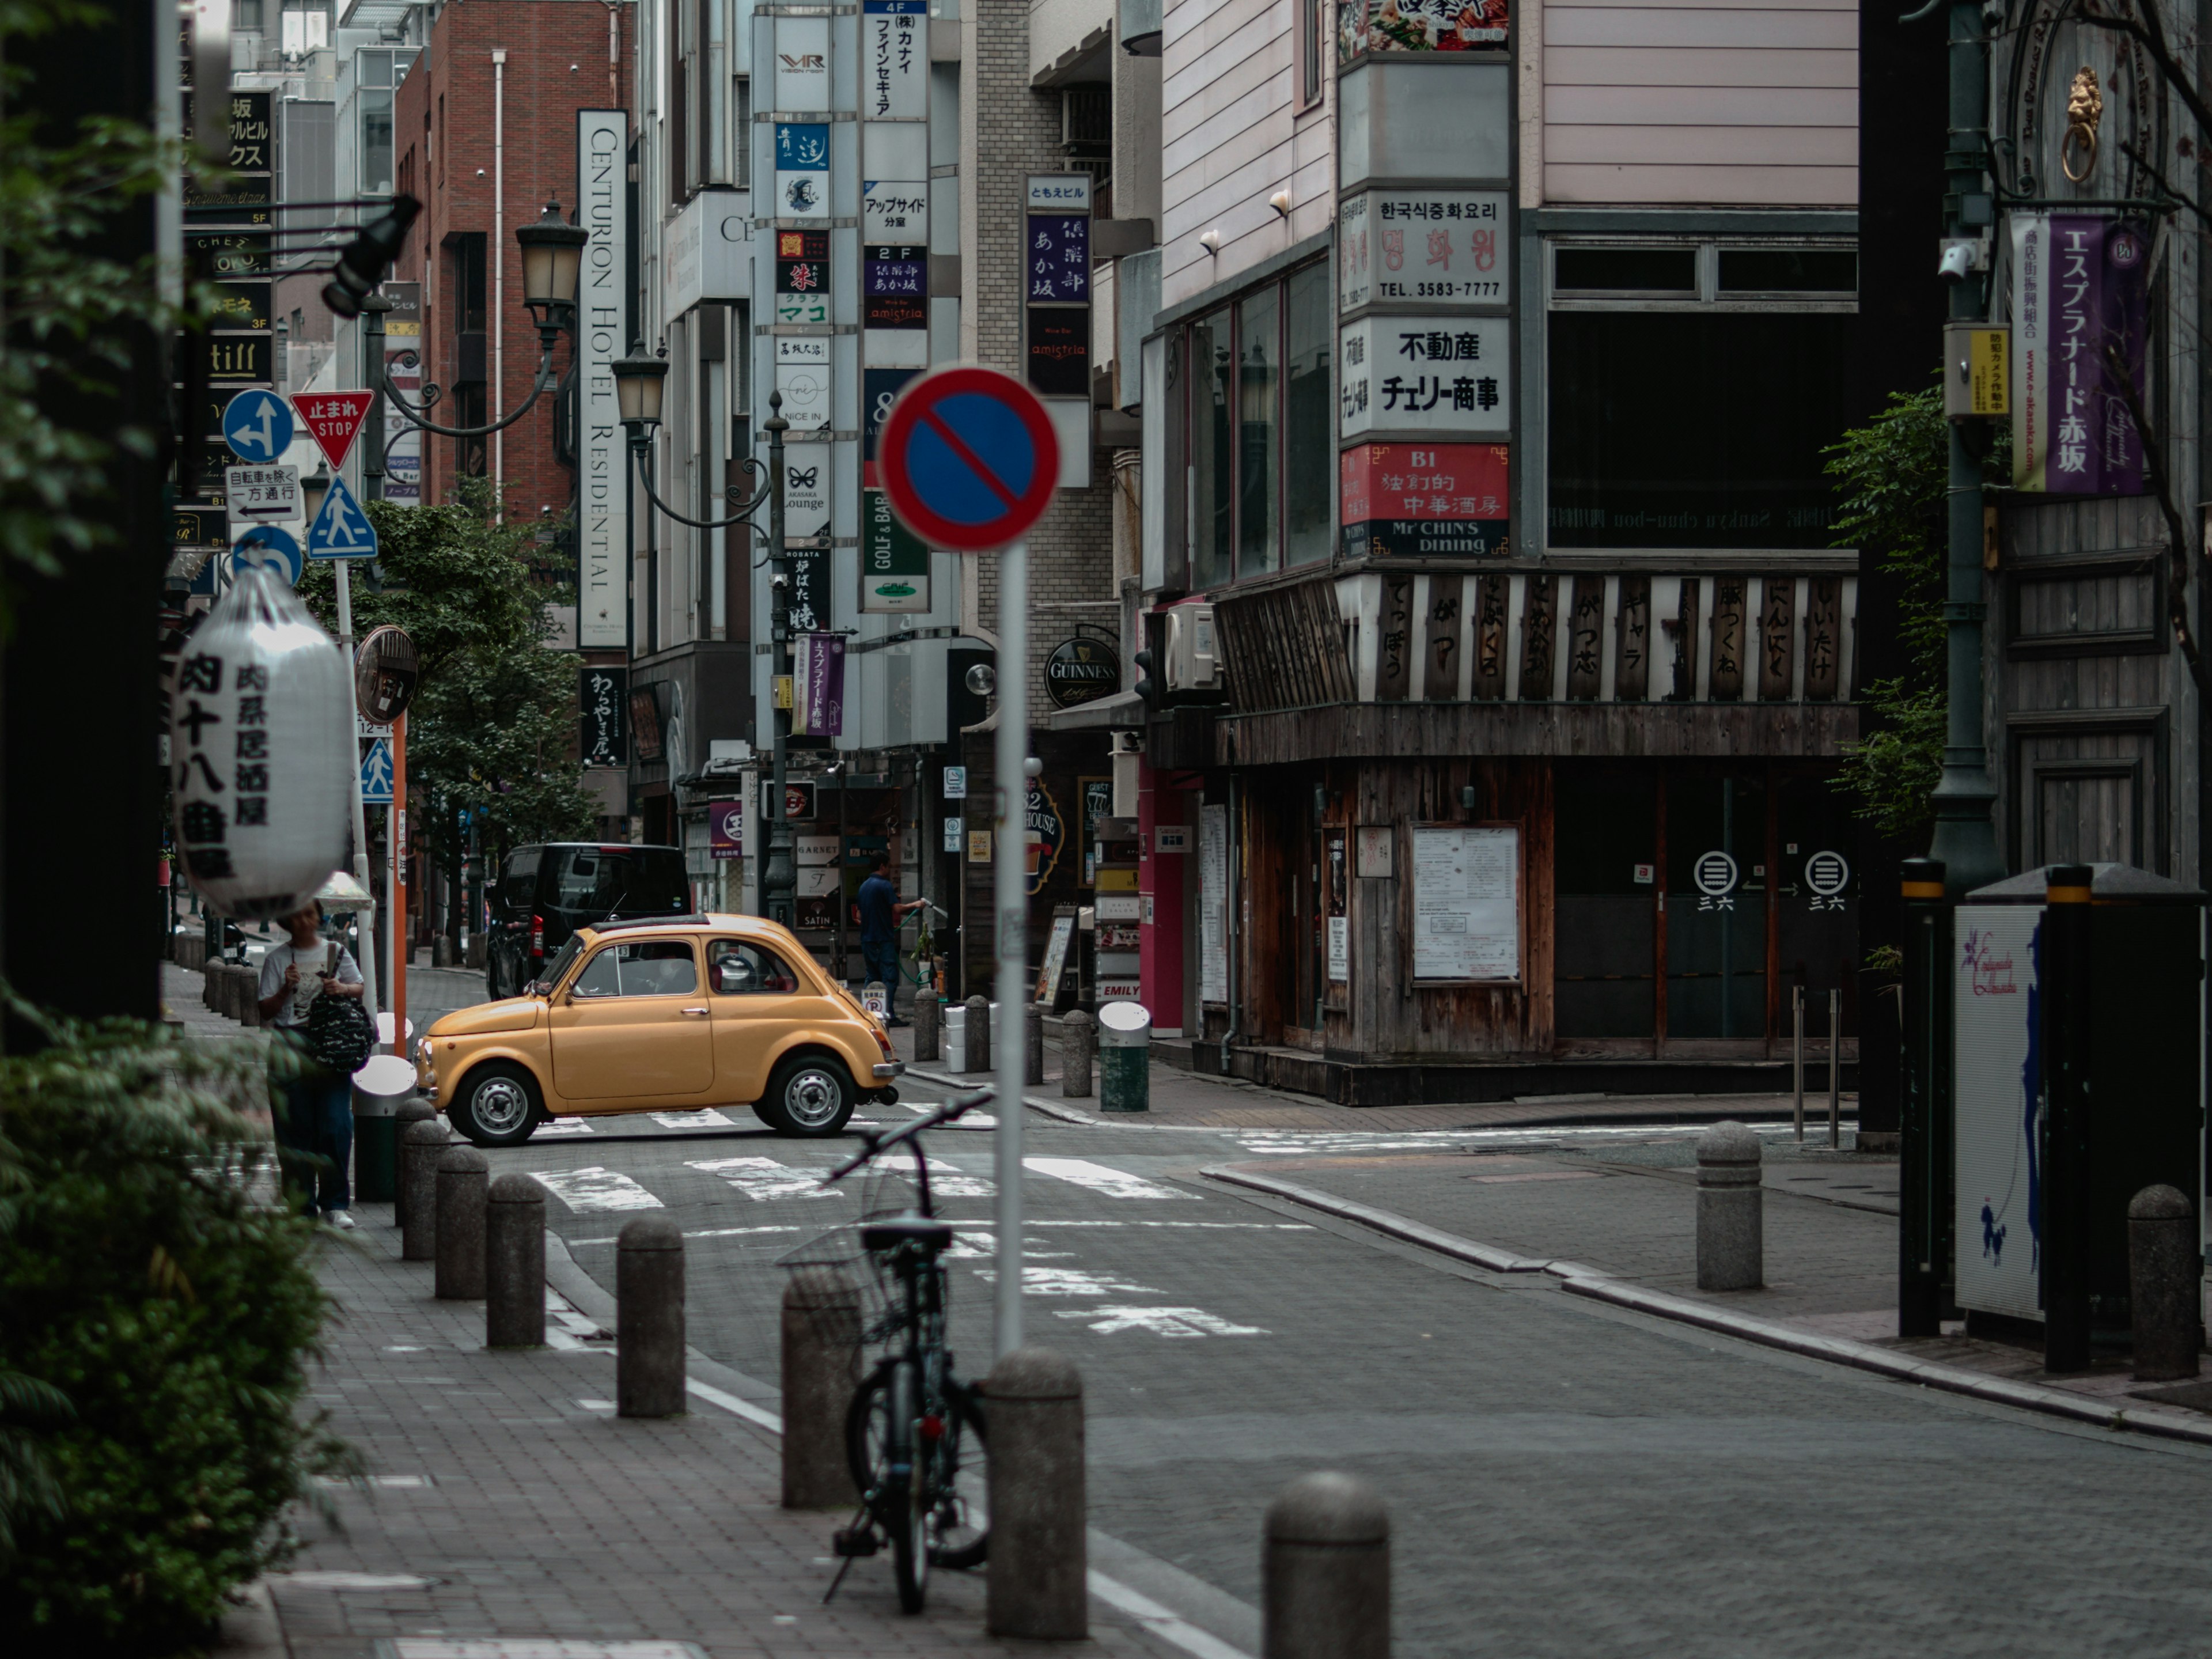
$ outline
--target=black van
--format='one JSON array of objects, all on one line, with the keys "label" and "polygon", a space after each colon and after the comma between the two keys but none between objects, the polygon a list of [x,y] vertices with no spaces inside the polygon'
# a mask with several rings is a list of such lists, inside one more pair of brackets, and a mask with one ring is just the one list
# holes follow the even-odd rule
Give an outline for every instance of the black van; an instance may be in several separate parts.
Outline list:
[{"label": "black van", "polygon": [[487,942],[487,986],[492,1000],[519,995],[578,927],[615,920],[643,920],[686,913],[691,906],[682,850],[675,847],[619,844],[548,843],[522,847],[510,854],[498,880],[487,895],[490,915]]}]

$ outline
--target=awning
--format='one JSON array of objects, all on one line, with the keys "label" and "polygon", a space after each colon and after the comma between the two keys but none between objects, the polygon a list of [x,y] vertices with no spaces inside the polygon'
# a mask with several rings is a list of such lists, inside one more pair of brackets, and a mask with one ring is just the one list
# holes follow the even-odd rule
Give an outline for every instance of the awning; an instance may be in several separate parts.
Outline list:
[{"label": "awning", "polygon": [[1127,690],[1069,708],[1057,710],[1047,715],[1042,723],[1045,729],[1060,732],[1115,729],[1142,729],[1148,716],[1145,702],[1134,690]]}]

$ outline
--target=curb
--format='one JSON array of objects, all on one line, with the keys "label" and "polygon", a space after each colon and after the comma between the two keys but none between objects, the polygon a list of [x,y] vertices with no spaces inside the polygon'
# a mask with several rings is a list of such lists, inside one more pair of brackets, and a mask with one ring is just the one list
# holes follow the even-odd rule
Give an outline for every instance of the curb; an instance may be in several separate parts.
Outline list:
[{"label": "curb", "polygon": [[[1060,1121],[1087,1127],[1100,1127],[1103,1120],[1071,1107],[1024,1094],[1020,1098],[1024,1105]],[[909,1063],[906,1075],[958,1090],[995,1082],[995,1073],[989,1073],[960,1075],[921,1070],[918,1063]]]},{"label": "curb", "polygon": [[1500,1273],[1540,1273],[1559,1279],[1563,1291],[1799,1355],[2004,1406],[2035,1411],[2094,1426],[2212,1446],[2212,1420],[2163,1411],[2119,1407],[2090,1397],[1912,1358],[1872,1344],[1820,1335],[1636,1285],[1571,1260],[1526,1257],[1446,1232],[1396,1213],[1344,1200],[1311,1188],[1222,1164],[1200,1170],[1206,1178],[1262,1192],[1478,1267]]}]

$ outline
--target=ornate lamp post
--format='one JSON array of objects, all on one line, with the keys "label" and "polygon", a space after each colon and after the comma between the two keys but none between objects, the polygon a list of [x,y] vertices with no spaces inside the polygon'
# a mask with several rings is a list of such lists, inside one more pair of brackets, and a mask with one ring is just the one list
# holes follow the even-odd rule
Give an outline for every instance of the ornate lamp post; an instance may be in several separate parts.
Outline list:
[{"label": "ornate lamp post", "polygon": [[[650,447],[653,432],[660,422],[667,363],[636,343],[629,356],[612,364],[620,415],[645,494],[654,507],[677,521],[700,530],[741,526],[764,541],[771,571],[771,626],[775,677],[787,681],[793,671],[789,619],[790,572],[785,532],[784,435],[790,424],[781,416],[781,392],[769,393],[770,416],[762,424],[769,441],[769,481],[731,517],[701,520],[678,512],[659,498],[653,488]],[[770,797],[767,817],[767,847],[759,878],[763,908],[769,919],[787,928],[795,927],[796,864],[793,830],[785,811],[788,740],[793,720],[787,706],[775,708]],[[752,520],[764,502],[769,512],[765,533]],[[748,471],[758,472],[760,463],[749,458],[743,464]],[[726,497],[734,506],[743,492],[732,488]]]}]

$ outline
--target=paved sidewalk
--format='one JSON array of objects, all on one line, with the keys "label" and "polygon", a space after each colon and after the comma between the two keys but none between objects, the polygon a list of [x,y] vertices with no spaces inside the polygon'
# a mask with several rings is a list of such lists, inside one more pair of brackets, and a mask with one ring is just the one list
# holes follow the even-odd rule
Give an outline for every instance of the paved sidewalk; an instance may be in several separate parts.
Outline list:
[{"label": "paved sidewalk", "polygon": [[[887,1555],[858,1562],[833,1603],[821,1604],[833,1571],[827,1539],[842,1516],[780,1509],[780,1448],[775,1433],[696,1395],[692,1414],[659,1422],[615,1418],[612,1344],[576,1339],[594,1322],[569,1315],[553,1349],[494,1352],[483,1348],[483,1304],[434,1301],[430,1263],[402,1263],[388,1206],[361,1206],[362,1230],[329,1250],[322,1274],[338,1304],[313,1401],[368,1462],[368,1485],[331,1492],[344,1532],[332,1536],[302,1520],[312,1543],[271,1585],[291,1659],[371,1659],[377,1641],[424,1637],[690,1641],[710,1655],[772,1659],[825,1655],[1012,1655],[1029,1647],[983,1637],[981,1575],[933,1574],[927,1613],[899,1615]],[[1158,1659],[1177,1651],[1094,1602],[1094,1650],[1117,1659]]]}]

